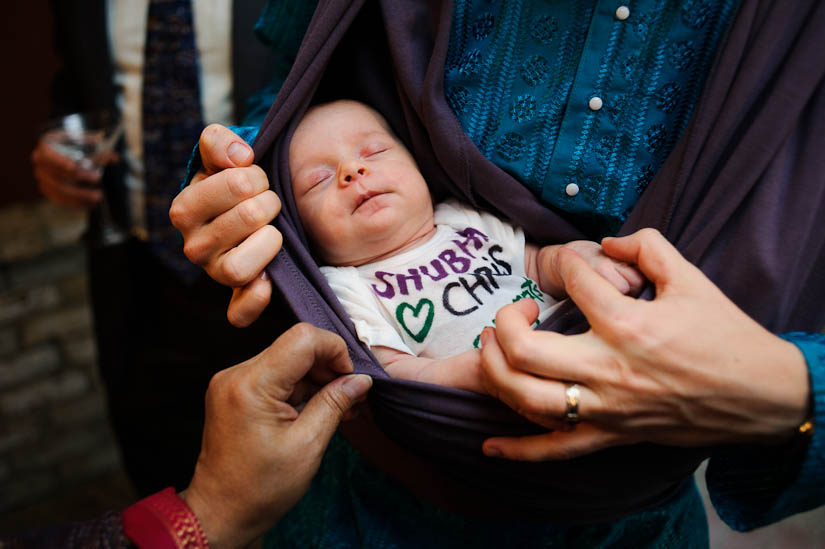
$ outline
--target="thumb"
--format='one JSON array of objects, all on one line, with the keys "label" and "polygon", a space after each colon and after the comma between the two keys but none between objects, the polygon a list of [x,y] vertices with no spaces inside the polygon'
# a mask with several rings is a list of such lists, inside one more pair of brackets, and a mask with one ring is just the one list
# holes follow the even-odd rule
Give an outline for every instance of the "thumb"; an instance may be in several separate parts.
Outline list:
[{"label": "thumb", "polygon": [[530,324],[532,324],[538,319],[539,313],[539,307],[535,299],[531,298],[529,299],[522,299],[515,303],[515,307],[520,310]]},{"label": "thumb", "polygon": [[362,374],[354,374],[338,378],[324,387],[308,401],[296,422],[296,427],[302,431],[306,431],[307,439],[317,438],[326,442],[330,439],[347,412],[356,404],[364,400],[368,391],[372,385],[372,377]]},{"label": "thumb", "polygon": [[204,170],[208,176],[228,168],[245,167],[251,165],[254,159],[253,149],[239,136],[234,132],[226,127],[218,124],[211,124],[202,131],[199,142],[199,149]]},{"label": "thumb", "polygon": [[[509,312],[516,312],[521,315],[528,324],[531,325],[536,321],[539,315],[539,309],[538,305],[534,299],[530,298],[531,299],[521,299],[511,304],[506,305],[499,310],[499,313],[506,308],[505,315]],[[497,313],[497,322],[499,322]]]}]

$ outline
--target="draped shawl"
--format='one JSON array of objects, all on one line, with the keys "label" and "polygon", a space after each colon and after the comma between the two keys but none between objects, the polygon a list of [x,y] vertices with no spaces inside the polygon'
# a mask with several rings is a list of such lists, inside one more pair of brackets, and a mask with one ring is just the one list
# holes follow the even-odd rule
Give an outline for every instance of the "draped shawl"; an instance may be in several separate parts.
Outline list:
[{"label": "draped shawl", "polygon": [[[284,236],[284,247],[266,270],[299,319],[340,334],[346,340],[356,371],[374,376],[369,402],[374,421],[389,437],[471,491],[501,502],[516,514],[565,523],[602,521],[654,506],[673,496],[709,452],[703,448],[685,449],[646,444],[614,448],[564,462],[523,463],[485,458],[479,448],[486,437],[542,432],[493,398],[456,389],[390,378],[356,337],[352,324],[313,260],[293,199],[288,166],[288,146],[295,128],[310,103],[346,97],[364,101],[380,111],[412,152],[436,199],[449,195],[518,223],[538,245],[586,238],[561,212],[541,204],[522,184],[487,160],[467,137],[444,98],[443,78],[452,10],[451,1],[389,0],[321,0],[290,72],[254,143],[255,154],[284,206],[274,223]],[[775,333],[793,330],[817,331],[825,322],[825,207],[825,57],[822,53],[822,34],[825,30],[825,3],[814,0],[782,3],[769,0],[744,0],[726,36],[687,129],[619,232],[625,235],[644,227],[656,227],[748,314]],[[540,329],[574,333],[587,329],[585,318],[570,302],[543,323]],[[642,297],[651,299],[654,291],[648,288]]]}]

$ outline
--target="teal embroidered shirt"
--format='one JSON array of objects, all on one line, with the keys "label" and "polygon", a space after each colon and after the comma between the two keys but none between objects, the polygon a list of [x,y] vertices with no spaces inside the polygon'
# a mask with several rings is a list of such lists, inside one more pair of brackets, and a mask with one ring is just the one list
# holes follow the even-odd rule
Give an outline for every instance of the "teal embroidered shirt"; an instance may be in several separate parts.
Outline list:
[{"label": "teal embroidered shirt", "polygon": [[616,232],[677,141],[696,103],[719,42],[734,13],[737,1],[638,0],[621,7],[615,0],[552,2],[466,0],[456,2],[445,70],[445,96],[469,137],[487,158],[522,182],[547,205],[566,212],[595,239]]}]

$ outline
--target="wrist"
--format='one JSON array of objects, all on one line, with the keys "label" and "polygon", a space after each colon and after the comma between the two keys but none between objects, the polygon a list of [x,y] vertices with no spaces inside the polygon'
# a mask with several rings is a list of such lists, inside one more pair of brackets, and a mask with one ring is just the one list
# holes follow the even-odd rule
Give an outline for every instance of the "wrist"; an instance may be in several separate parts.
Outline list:
[{"label": "wrist", "polygon": [[778,343],[777,347],[782,352],[775,355],[768,352],[768,356],[774,356],[775,367],[781,371],[783,382],[776,382],[776,388],[782,392],[779,402],[782,407],[778,409],[774,417],[773,430],[773,440],[783,442],[799,435],[811,435],[813,430],[812,413],[812,399],[810,381],[806,361],[800,350],[794,344],[778,337]]},{"label": "wrist", "polygon": [[197,519],[207,540],[211,549],[218,549],[245,546],[254,539],[254,535],[249,536],[245,535],[246,529],[233,519],[233,512],[226,506],[230,503],[218,497],[210,497],[201,493],[198,489],[191,484],[188,488],[180,493],[180,497],[185,503]]},{"label": "wrist", "polygon": [[199,521],[211,549],[245,547],[266,531],[281,515],[275,510],[266,508],[258,504],[257,492],[253,489],[235,484],[228,483],[226,474],[213,471],[199,460],[189,486],[180,494],[181,498],[192,511]]},{"label": "wrist", "polygon": [[563,280],[560,273],[558,257],[558,253],[562,246],[560,245],[548,245],[541,248],[537,253],[536,270],[536,280],[541,290],[556,299],[563,299],[567,296]]},{"label": "wrist", "polygon": [[796,430],[796,435],[802,438],[808,438],[814,436],[816,410],[817,394],[822,392],[818,389],[814,374],[816,362],[821,359],[821,353],[820,342],[825,341],[822,336],[799,332],[792,332],[779,335],[785,344],[793,348],[804,366],[804,376],[807,383],[807,392],[804,419],[798,426]]}]

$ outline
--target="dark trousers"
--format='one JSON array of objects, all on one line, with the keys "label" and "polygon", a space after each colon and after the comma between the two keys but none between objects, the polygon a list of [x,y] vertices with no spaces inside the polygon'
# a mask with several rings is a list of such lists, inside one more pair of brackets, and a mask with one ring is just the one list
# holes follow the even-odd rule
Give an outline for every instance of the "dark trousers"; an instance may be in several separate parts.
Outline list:
[{"label": "dark trousers", "polygon": [[215,372],[243,361],[257,354],[295,322],[293,313],[275,296],[269,308],[253,326],[243,329],[233,328],[225,318],[231,290],[212,281],[205,273],[192,284],[180,281],[153,257],[144,243],[133,240],[120,245],[90,249],[89,273],[100,371],[107,395],[111,421],[122,455],[125,468],[139,495],[144,496],[171,485],[180,490],[187,486],[191,478],[200,448],[204,413],[204,397],[209,381]]}]

